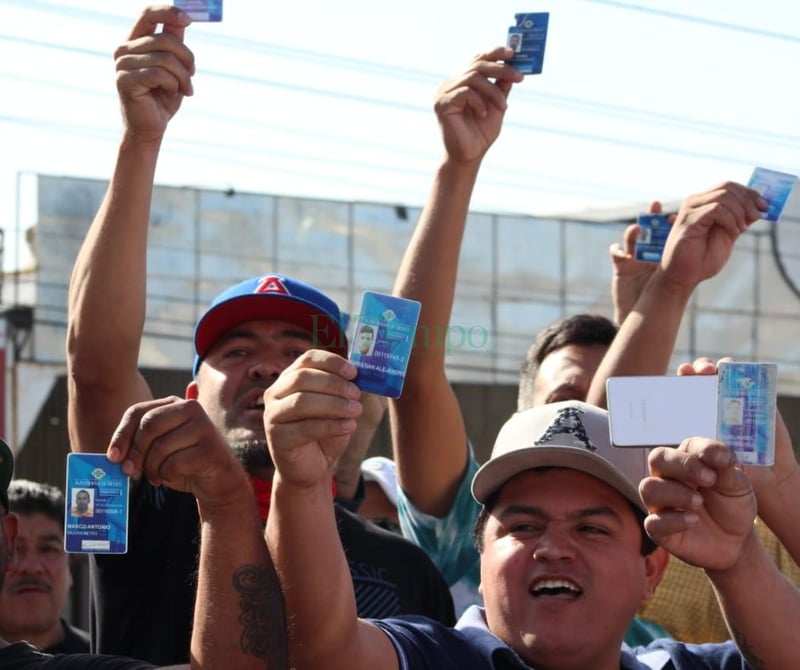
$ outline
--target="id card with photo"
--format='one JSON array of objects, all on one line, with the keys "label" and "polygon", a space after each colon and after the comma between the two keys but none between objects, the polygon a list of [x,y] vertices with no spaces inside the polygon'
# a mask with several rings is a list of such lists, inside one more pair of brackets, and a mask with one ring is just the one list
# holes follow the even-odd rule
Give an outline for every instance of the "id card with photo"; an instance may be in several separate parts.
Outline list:
[{"label": "id card with photo", "polygon": [[637,221],[639,228],[639,233],[635,245],[634,257],[638,261],[656,263],[660,262],[671,227],[665,214],[638,214]]},{"label": "id card with photo", "polygon": [[65,496],[65,551],[72,553],[101,553],[118,554],[127,553],[129,489],[130,478],[123,473],[120,464],[111,463],[104,454],[89,454],[71,453],[67,457]]},{"label": "id card with photo", "polygon": [[203,22],[220,22],[222,19],[222,0],[174,0],[174,5],[182,10],[189,15],[192,21]]},{"label": "id card with photo", "polygon": [[349,358],[359,369],[355,382],[362,391],[397,399],[401,394],[413,344],[421,307],[420,302],[374,292],[365,292],[360,311],[354,328]]},{"label": "id card with photo", "polygon": [[762,168],[756,166],[747,186],[757,191],[768,202],[768,209],[762,213],[762,219],[774,222],[778,221],[786,203],[797,180],[797,176]]},{"label": "id card with photo", "polygon": [[717,439],[727,445],[735,452],[740,463],[752,465],[770,465],[774,464],[776,406],[777,400],[777,365],[768,363],[722,362],[718,366],[717,431]]},{"label": "id card with photo", "polygon": [[543,66],[549,19],[549,13],[543,13],[521,13],[515,14],[516,25],[509,27],[507,35],[506,45],[514,50],[515,54],[509,62],[516,69],[525,74],[541,74]]}]

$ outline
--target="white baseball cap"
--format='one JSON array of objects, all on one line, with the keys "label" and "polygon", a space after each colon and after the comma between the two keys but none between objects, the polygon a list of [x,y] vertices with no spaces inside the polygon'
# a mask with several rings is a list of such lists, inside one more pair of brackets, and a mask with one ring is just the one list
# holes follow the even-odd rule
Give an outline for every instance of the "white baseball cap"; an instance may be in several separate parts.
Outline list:
[{"label": "white baseball cap", "polygon": [[361,464],[361,472],[365,481],[372,481],[377,483],[394,506],[397,507],[398,489],[398,484],[396,476],[396,465],[392,460],[381,456],[377,456],[364,459]]}]

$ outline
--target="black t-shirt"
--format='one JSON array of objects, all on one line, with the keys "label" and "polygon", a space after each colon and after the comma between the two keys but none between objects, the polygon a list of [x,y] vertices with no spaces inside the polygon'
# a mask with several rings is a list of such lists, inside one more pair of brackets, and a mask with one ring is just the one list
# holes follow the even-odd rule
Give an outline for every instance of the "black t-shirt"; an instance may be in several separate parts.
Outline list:
[{"label": "black t-shirt", "polygon": [[[193,496],[163,488],[156,489],[143,480],[133,487],[130,504],[128,553],[123,555],[94,555],[90,556],[92,608],[92,651],[106,654],[120,654],[162,665],[186,663],[188,658],[194,605],[199,538],[199,517]],[[446,582],[425,552],[406,539],[378,528],[336,505],[336,514],[342,541],[354,581],[359,615],[366,618],[380,618],[402,614],[422,614],[451,626],[455,620],[452,600]]]},{"label": "black t-shirt", "polygon": [[0,667],[4,670],[153,670],[155,666],[144,662],[128,658],[109,656],[101,656],[86,654],[74,654],[53,656],[49,654],[42,653],[26,643],[21,642],[0,648]]},{"label": "black t-shirt", "polygon": [[454,625],[455,617],[453,604],[449,589],[440,572],[424,550],[398,534],[386,531],[337,505],[336,512],[339,534],[348,562],[355,591],[358,615],[363,618],[384,618],[407,614],[420,614],[449,626]]},{"label": "black t-shirt", "polygon": [[62,641],[44,650],[48,654],[67,654],[90,653],[90,636],[86,631],[71,626],[61,619],[61,625],[64,632],[64,637]]}]

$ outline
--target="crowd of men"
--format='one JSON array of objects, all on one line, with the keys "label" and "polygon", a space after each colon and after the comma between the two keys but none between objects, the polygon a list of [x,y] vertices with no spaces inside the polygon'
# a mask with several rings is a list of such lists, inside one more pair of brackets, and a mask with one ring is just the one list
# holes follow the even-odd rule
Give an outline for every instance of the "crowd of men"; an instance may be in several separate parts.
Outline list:
[{"label": "crowd of men", "polygon": [[[77,256],[70,284],[67,344],[69,436],[73,452],[105,454],[133,478],[127,554],[91,554],[90,634],[73,629],[61,616],[71,581],[63,543],[64,496],[52,487],[12,480],[12,452],[0,442],[0,564],[6,577],[0,596],[0,666],[11,668],[255,668],[313,670],[452,668],[561,670],[791,668],[800,664],[791,636],[800,611],[800,590],[777,568],[800,560],[800,472],[788,431],[779,415],[774,467],[740,467],[728,446],[707,436],[688,435],[678,448],[615,449],[609,442],[604,381],[614,375],[666,374],[680,323],[694,289],[724,267],[737,240],[768,206],[758,192],[729,181],[687,198],[676,213],[661,263],[639,263],[632,254],[635,225],[612,250],[614,317],[573,314],[536,335],[521,368],[518,404],[498,434],[489,461],[478,463],[445,367],[445,344],[418,338],[412,353],[402,396],[388,402],[394,459],[363,460],[388,403],[359,389],[338,306],[321,289],[271,270],[236,283],[216,297],[194,327],[192,376],[182,395],[155,398],[137,366],[146,308],[147,244],[154,173],[168,124],[192,90],[195,58],[183,39],[190,19],[174,6],[147,7],[115,54],[124,131],[106,195]],[[445,150],[425,206],[400,264],[393,294],[421,302],[420,328],[443,333],[449,323],[470,199],[484,157],[501,132],[509,92],[524,77],[506,62],[514,52],[507,46],[478,53],[464,72],[441,85],[434,105]],[[716,374],[716,362],[702,358],[681,367],[678,374]],[[78,491],[72,512],[76,517],[92,514],[88,492]],[[366,353],[374,344],[375,332],[361,330],[355,345]]]}]

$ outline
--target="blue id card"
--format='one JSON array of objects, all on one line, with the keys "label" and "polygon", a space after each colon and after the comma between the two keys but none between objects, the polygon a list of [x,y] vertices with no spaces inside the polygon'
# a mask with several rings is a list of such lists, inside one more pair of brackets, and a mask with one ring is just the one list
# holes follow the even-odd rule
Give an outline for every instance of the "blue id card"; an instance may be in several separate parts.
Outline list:
[{"label": "blue id card", "polygon": [[635,250],[634,254],[637,261],[656,263],[660,262],[666,241],[671,227],[665,214],[638,214],[637,222],[639,226],[639,231],[635,245]]},{"label": "blue id card", "polygon": [[111,463],[104,454],[88,454],[72,453],[67,456],[67,466],[65,496],[65,550],[69,552],[122,554],[127,552],[129,485],[129,477],[123,474],[120,464]]},{"label": "blue id card", "polygon": [[397,399],[401,394],[413,344],[421,307],[420,302],[374,292],[365,292],[354,330],[349,358],[359,369],[355,382],[362,391]]},{"label": "blue id card", "polygon": [[784,207],[797,180],[797,176],[762,168],[756,166],[747,186],[757,191],[768,203],[768,210],[762,213],[761,219],[775,222],[779,220]]},{"label": "blue id card", "polygon": [[222,19],[222,0],[174,0],[174,5],[182,10],[189,15],[192,21],[203,22],[220,22]]},{"label": "blue id card", "polygon": [[717,439],[726,444],[734,451],[740,464],[770,466],[774,463],[776,406],[777,400],[777,365],[769,363],[719,362],[718,367],[717,431]]},{"label": "blue id card", "polygon": [[516,69],[525,74],[538,74],[542,72],[549,18],[549,13],[521,13],[515,14],[516,25],[509,27],[506,45],[514,50],[515,54],[509,62]]}]

